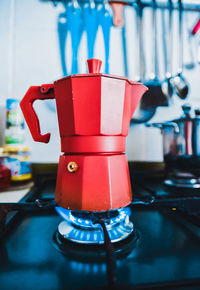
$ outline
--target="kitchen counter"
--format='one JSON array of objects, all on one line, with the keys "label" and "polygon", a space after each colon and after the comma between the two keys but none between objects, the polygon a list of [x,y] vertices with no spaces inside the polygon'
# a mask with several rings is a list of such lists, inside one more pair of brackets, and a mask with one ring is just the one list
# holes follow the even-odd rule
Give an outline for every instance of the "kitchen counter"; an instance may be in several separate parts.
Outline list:
[{"label": "kitchen counter", "polygon": [[27,195],[33,185],[33,182],[30,182],[25,188],[20,186],[17,188],[18,187],[13,188],[11,187],[12,190],[8,190],[6,191],[0,192],[0,202],[19,202],[23,197]]}]

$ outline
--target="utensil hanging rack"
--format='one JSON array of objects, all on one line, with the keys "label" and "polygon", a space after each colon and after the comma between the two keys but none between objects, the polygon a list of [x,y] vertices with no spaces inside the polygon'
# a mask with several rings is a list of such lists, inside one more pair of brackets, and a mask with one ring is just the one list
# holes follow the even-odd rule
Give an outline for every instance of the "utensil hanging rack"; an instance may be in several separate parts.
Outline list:
[{"label": "utensil hanging rack", "polygon": [[[182,3],[182,8],[184,11],[199,12],[200,12],[200,0],[183,0]],[[138,3],[144,7],[152,7],[152,1],[148,0],[140,0],[142,1],[134,0],[110,0],[107,2],[123,3],[126,5],[133,6],[138,5]],[[168,1],[166,0],[157,0],[157,8],[160,9],[168,9]],[[60,2],[66,3],[72,1],[70,0],[39,0],[42,2],[51,2],[55,5],[56,5]],[[172,9],[178,10],[179,9],[179,5],[177,0],[173,0],[175,1],[172,1]],[[94,0],[95,3],[100,4],[104,2],[103,0]],[[88,2],[88,0],[78,0],[79,3],[83,3]]]},{"label": "utensil hanging rack", "polygon": [[[198,0],[199,1],[182,0],[182,9],[186,11],[200,12],[200,1]],[[156,3],[157,8],[162,9],[169,9],[169,5],[168,0],[157,0]],[[142,6],[143,5],[145,7],[152,7],[152,1],[148,0],[147,1],[143,0],[145,1],[140,0]],[[179,1],[177,0],[172,0],[172,9],[179,10]],[[132,1],[131,2],[132,6],[133,5],[137,4],[138,1],[134,1],[136,0]]]}]

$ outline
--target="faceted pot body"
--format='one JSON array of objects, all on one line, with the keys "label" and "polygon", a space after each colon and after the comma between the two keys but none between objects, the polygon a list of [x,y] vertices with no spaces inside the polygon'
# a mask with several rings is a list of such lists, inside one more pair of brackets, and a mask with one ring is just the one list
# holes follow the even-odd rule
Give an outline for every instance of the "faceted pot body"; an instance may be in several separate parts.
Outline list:
[{"label": "faceted pot body", "polygon": [[[94,74],[84,77],[83,75],[64,78],[55,82],[54,87],[61,140],[62,151],[71,153],[79,142],[93,142],[92,139],[79,139],[81,138],[68,139],[74,136],[127,136],[128,134],[130,120],[135,109],[143,93],[147,89],[142,84],[134,83],[130,83],[125,79],[113,78],[100,74]],[[77,146],[76,152],[95,152],[95,149],[89,148],[81,149],[81,146]],[[122,145],[121,147],[111,149],[107,152],[123,152],[126,148]],[[97,150],[96,152],[103,152],[107,151],[106,147],[101,150]],[[99,138],[99,141],[93,146],[98,148],[98,144],[102,139]],[[125,142],[121,137],[120,142]],[[71,146],[68,144],[73,143]]]}]

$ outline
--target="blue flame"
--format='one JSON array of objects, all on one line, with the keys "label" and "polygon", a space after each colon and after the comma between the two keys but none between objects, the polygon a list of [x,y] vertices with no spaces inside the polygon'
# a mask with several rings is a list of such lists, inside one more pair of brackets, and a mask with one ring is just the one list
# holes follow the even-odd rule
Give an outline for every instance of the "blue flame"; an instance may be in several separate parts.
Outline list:
[{"label": "blue flame", "polygon": [[60,207],[55,207],[57,213],[65,220],[59,224],[58,229],[59,233],[64,237],[74,242],[80,243],[91,244],[100,244],[104,243],[104,237],[101,226],[98,222],[99,217],[104,220],[108,233],[112,241],[119,241],[124,238],[128,236],[133,230],[133,225],[129,218],[131,211],[129,207],[113,210],[106,212],[93,212],[77,211],[73,211]]},{"label": "blue flame", "polygon": [[[56,210],[59,215],[65,220],[72,223],[85,227],[99,227],[100,225],[94,222],[92,219],[84,218],[77,217],[73,215],[73,211],[66,209],[62,207],[55,207]],[[128,215],[129,217],[131,212],[129,207],[125,207],[117,210],[118,211],[118,215],[115,217],[110,218],[109,220],[105,220],[105,224],[108,225],[114,225],[123,221]],[[95,216],[95,213],[94,214]]]}]

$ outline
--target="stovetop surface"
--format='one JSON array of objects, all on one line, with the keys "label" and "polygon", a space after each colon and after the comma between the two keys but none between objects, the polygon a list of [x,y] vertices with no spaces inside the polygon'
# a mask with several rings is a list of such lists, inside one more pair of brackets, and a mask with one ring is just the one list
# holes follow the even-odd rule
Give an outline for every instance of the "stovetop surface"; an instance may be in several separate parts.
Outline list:
[{"label": "stovetop surface", "polygon": [[[107,281],[107,270],[106,259],[102,258],[98,259],[76,254],[69,250],[69,255],[63,255],[56,249],[53,240],[53,236],[59,224],[62,220],[52,208],[51,210],[33,211],[20,213],[15,220],[14,225],[1,240],[0,245],[0,289],[98,289],[109,287]],[[139,238],[127,256],[116,259],[116,289],[200,289],[200,227],[193,224],[182,215],[183,214],[174,208],[151,208],[143,206],[132,206],[132,212],[131,217],[135,225]],[[49,198],[53,196],[54,187],[54,183],[47,182],[42,191],[41,197]],[[136,182],[134,191],[137,195],[141,191]],[[156,185],[160,187],[160,182]]]}]

